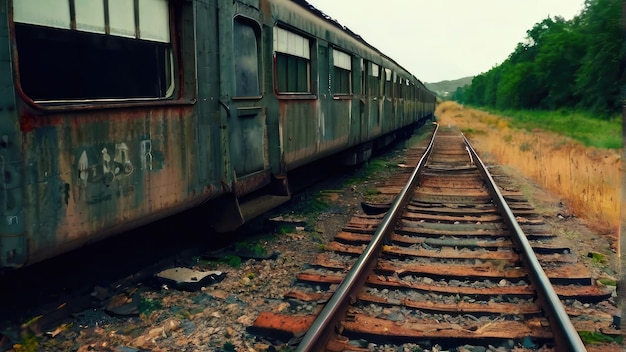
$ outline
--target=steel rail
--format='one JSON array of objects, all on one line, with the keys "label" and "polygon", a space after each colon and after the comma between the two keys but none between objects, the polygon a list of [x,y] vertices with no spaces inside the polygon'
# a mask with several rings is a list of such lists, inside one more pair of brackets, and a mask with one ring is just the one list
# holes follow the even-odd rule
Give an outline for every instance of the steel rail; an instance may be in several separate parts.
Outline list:
[{"label": "steel rail", "polygon": [[340,321],[344,317],[350,303],[354,303],[369,273],[373,267],[385,241],[393,230],[404,206],[412,195],[411,191],[414,187],[419,175],[432,151],[434,142],[439,127],[437,124],[429,145],[413,171],[408,181],[394,201],[373,236],[372,240],[365,249],[322,310],[303,337],[296,350],[300,352],[309,351],[323,351],[331,335],[338,330]]},{"label": "steel rail", "polygon": [[532,284],[538,292],[538,301],[544,312],[547,316],[553,331],[556,351],[563,352],[570,352],[587,351],[583,343],[573,325],[552,285],[540,264],[525,234],[516,220],[514,215],[484,164],[465,136],[463,135],[466,144],[473,157],[474,162],[487,183],[489,191],[498,209],[511,231],[514,239],[522,253],[522,257],[525,264],[529,271],[530,280]]}]

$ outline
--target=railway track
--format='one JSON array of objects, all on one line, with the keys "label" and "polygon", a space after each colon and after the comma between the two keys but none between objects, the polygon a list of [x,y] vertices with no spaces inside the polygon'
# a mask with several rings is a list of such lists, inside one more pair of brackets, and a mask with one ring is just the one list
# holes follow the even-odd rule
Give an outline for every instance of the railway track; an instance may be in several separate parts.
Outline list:
[{"label": "railway track", "polygon": [[[413,150],[407,157],[407,164],[418,165],[404,174],[389,180],[378,190],[396,201],[364,205],[365,214],[357,214],[352,219],[310,266],[299,274],[293,290],[284,296],[288,305],[259,315],[250,330],[258,334],[299,341],[297,351],[369,351],[374,344],[404,345],[408,348],[435,347],[463,351],[464,346],[497,346],[502,350],[527,350],[586,351],[577,331],[587,331],[617,334],[610,326],[612,317],[598,309],[612,294],[595,285],[588,270],[571,251],[568,245],[552,234],[520,193],[514,190],[499,189],[476,154],[456,128],[439,128],[427,150]],[[316,314],[299,314],[299,305],[317,304]]]}]

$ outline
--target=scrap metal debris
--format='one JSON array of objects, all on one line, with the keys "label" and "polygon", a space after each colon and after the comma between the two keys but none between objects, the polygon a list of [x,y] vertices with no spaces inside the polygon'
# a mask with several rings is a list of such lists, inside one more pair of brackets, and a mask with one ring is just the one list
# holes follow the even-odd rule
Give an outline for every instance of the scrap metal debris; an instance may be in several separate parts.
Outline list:
[{"label": "scrap metal debris", "polygon": [[176,267],[167,269],[156,274],[156,277],[170,287],[186,291],[195,291],[199,290],[203,287],[220,281],[225,277],[226,273],[219,271],[201,271],[183,267]]}]

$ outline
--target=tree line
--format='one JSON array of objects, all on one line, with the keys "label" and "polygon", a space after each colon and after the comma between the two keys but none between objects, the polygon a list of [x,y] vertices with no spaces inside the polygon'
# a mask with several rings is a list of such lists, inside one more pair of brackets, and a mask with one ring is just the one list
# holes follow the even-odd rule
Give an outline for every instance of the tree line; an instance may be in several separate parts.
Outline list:
[{"label": "tree line", "polygon": [[534,25],[532,29],[528,30],[525,42],[518,44],[516,48],[503,63],[475,77],[470,85],[458,88],[452,95],[452,99],[467,104],[491,107],[498,109],[541,109],[554,110],[563,108],[588,111],[602,118],[609,118],[622,110],[625,69],[626,48],[624,28],[620,22],[622,9],[620,0],[586,0],[584,8],[579,15],[567,21],[560,17],[549,17]]}]

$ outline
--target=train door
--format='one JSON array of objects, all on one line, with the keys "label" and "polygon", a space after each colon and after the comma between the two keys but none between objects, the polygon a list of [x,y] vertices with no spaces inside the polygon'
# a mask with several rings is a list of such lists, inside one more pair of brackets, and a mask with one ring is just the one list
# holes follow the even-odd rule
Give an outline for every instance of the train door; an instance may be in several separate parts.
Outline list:
[{"label": "train door", "polygon": [[[235,194],[240,195],[249,193],[270,183],[271,175],[269,164],[266,113],[263,102],[262,84],[261,41],[261,26],[255,18],[260,17],[260,10],[245,6],[245,11],[250,12],[243,15],[237,14],[239,3],[235,2],[232,13],[221,13],[219,17],[220,25],[220,61],[221,75],[220,86],[222,93],[220,102],[227,112],[227,119],[226,123],[230,164],[234,172],[235,184]],[[229,11],[224,8],[219,11]]]}]

